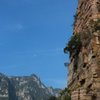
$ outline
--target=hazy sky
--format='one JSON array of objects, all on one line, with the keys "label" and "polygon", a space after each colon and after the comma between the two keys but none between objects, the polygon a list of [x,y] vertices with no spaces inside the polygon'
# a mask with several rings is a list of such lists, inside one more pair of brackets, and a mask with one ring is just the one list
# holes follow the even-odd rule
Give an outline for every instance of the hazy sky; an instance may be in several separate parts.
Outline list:
[{"label": "hazy sky", "polygon": [[68,61],[68,55],[63,54],[63,48],[65,47],[66,43],[72,34],[72,29],[73,29],[72,25],[73,23],[74,17],[73,17],[75,13],[77,5],[77,0],[0,0],[0,72],[4,73],[7,75],[29,75],[33,73],[34,73],[39,76],[43,83],[44,83],[48,86],[58,87],[62,88],[66,86],[67,76],[67,68],[64,67],[64,62]]}]

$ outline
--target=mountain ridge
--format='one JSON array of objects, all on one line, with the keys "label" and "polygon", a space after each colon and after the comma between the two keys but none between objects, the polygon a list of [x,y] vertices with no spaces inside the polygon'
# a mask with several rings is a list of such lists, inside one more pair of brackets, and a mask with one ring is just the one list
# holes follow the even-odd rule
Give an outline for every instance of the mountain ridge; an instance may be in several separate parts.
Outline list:
[{"label": "mountain ridge", "polygon": [[0,74],[0,100],[48,100],[50,96],[58,96],[58,92],[60,92],[60,89],[53,89],[52,87],[48,87],[44,85],[41,81],[39,77],[34,74],[32,74],[29,76],[7,76],[1,73]]}]

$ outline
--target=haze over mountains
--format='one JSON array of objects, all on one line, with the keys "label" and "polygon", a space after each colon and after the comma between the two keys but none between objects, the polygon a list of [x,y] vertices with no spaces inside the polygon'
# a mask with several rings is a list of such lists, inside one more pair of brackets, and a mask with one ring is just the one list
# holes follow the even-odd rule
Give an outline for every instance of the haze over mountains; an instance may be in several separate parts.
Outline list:
[{"label": "haze over mountains", "polygon": [[0,100],[48,100],[50,96],[58,96],[58,94],[60,91],[60,89],[54,89],[51,87],[46,87],[41,81],[35,74],[33,74],[29,76],[15,76],[9,77],[1,73],[0,74]]}]

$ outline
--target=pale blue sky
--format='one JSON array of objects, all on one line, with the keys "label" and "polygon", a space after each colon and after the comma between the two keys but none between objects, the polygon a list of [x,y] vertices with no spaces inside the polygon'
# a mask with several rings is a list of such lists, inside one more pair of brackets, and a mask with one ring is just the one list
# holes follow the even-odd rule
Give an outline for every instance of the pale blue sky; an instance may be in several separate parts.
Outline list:
[{"label": "pale blue sky", "polygon": [[64,62],[68,61],[68,55],[63,54],[63,49],[65,46],[68,40],[72,34],[72,29],[73,29],[72,25],[73,23],[74,17],[73,17],[75,13],[77,5],[77,0],[0,0],[0,72],[4,73],[8,75],[29,75],[33,73],[34,73],[39,76],[44,83],[48,86],[50,86],[62,88],[66,86],[67,76],[67,68],[64,67]]}]

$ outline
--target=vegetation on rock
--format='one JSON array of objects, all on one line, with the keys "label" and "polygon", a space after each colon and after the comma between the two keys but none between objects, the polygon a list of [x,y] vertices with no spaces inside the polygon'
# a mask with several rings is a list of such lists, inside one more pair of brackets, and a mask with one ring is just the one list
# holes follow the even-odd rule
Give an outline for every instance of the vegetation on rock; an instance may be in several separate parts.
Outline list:
[{"label": "vegetation on rock", "polygon": [[75,55],[79,55],[78,54],[81,48],[81,44],[80,35],[78,34],[74,35],[73,35],[69,41],[67,45],[64,49],[64,53],[68,53],[69,51],[70,55],[71,56],[74,52]]},{"label": "vegetation on rock", "polygon": [[68,89],[66,88],[60,92],[60,96],[58,97],[52,96],[47,100],[71,100],[70,94],[68,93]]}]

